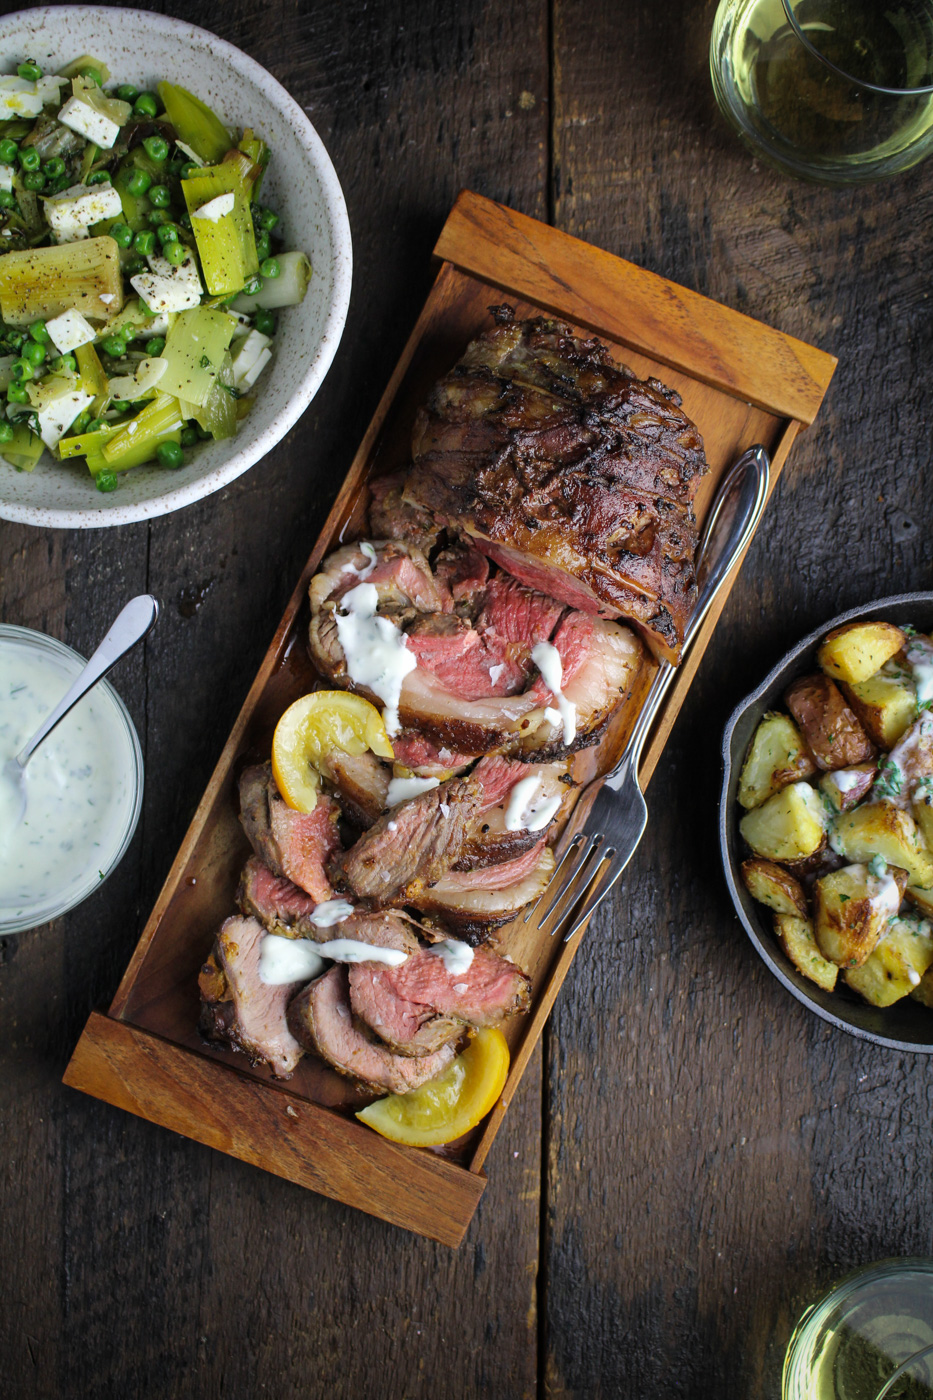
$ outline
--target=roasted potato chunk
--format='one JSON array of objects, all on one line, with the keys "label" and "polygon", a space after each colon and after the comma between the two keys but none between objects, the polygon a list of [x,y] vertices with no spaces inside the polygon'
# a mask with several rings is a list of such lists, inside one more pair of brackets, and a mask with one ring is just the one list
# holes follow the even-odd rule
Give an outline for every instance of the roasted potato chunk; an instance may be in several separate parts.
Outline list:
[{"label": "roasted potato chunk", "polygon": [[916,691],[909,674],[891,663],[890,668],[864,681],[843,685],[843,692],[871,740],[881,749],[890,750],[913,722],[917,714]]},{"label": "roasted potato chunk", "polygon": [[837,813],[848,810],[863,800],[870,790],[877,770],[874,762],[867,762],[856,766],[824,773],[819,783],[820,791]]},{"label": "roasted potato chunk", "polygon": [[814,936],[822,954],[839,967],[859,967],[867,960],[887,927],[888,920],[897,913],[907,881],[906,871],[891,868],[885,876],[873,877],[865,864],[854,864],[825,876],[816,882],[814,893]]},{"label": "roasted potato chunk", "polygon": [[906,891],[906,897],[925,918],[933,919],[933,888],[925,888],[909,884]]},{"label": "roasted potato chunk", "polygon": [[915,999],[925,1006],[933,1008],[933,965],[924,974],[919,982],[910,992],[911,997]]},{"label": "roasted potato chunk", "polygon": [[933,963],[933,931],[927,921],[908,916],[894,920],[877,946],[862,966],[844,972],[845,982],[873,1005],[884,1008],[921,987],[923,977]]},{"label": "roasted potato chunk", "polygon": [[774,924],[779,943],[788,958],[800,973],[828,992],[834,989],[838,973],[837,967],[822,956],[815,942],[812,925],[809,919],[792,915],[776,914]]},{"label": "roasted potato chunk", "polygon": [[820,647],[817,659],[823,671],[832,678],[850,683],[863,682],[873,675],[904,646],[908,636],[899,628],[887,622],[854,622],[830,631]]},{"label": "roasted potato chunk", "polygon": [[761,858],[752,858],[743,862],[741,868],[742,877],[747,889],[755,900],[765,905],[776,913],[806,918],[808,914],[807,902],[803,889],[794,876],[780,866]]},{"label": "roasted potato chunk", "polygon": [[816,674],[799,678],[785,693],[785,700],[819,768],[833,770],[858,764],[872,758],[874,746],[834,682],[825,675]]},{"label": "roasted potato chunk", "polygon": [[880,856],[887,864],[908,871],[909,884],[925,888],[933,887],[933,859],[922,843],[916,823],[910,813],[886,801],[874,801],[843,814],[835,821],[833,846],[851,862],[869,861],[873,856]]},{"label": "roasted potato chunk", "polygon": [[818,851],[825,842],[828,816],[818,793],[807,782],[798,782],[769,798],[765,803],[746,814],[740,822],[740,832],[755,854],[776,861],[802,860]]},{"label": "roasted potato chunk", "polygon": [[741,771],[738,792],[738,802],[747,809],[753,809],[790,784],[809,777],[816,772],[816,766],[795,723],[786,715],[773,712],[765,715],[757,727]]}]

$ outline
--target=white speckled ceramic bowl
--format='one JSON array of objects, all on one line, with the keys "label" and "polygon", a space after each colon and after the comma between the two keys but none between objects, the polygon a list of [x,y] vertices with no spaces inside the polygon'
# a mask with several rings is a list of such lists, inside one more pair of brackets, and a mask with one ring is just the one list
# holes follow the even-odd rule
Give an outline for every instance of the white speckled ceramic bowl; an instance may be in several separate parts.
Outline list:
[{"label": "white speckled ceramic bowl", "polygon": [[258,462],[292,427],[316,394],[336,351],[347,316],[352,272],[351,237],[343,194],[324,146],[302,109],[270,74],[238,49],[205,30],[173,18],[145,11],[91,6],[62,6],[27,10],[0,18],[0,72],[10,72],[28,55],[50,72],[83,54],[95,55],[110,67],[113,82],[127,81],[147,89],[163,78],[187,87],[216,109],[228,126],[253,126],[272,148],[272,159],[263,187],[264,198],[282,217],[280,230],[287,246],[304,249],[315,269],[303,304],[280,312],[274,364],[235,439],[203,445],[177,472],[146,465],[121,475],[119,489],[107,495],[96,491],[83,465],[58,464],[46,452],[32,474],[19,473],[0,460],[0,518],[47,527],[89,528],[131,523],[168,513],[215,492]]}]

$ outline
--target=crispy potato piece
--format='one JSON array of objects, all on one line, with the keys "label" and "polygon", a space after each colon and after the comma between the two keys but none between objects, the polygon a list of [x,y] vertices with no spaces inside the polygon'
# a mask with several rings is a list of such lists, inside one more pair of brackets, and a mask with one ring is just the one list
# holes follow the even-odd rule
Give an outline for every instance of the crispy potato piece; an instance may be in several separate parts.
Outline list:
[{"label": "crispy potato piece", "polygon": [[871,758],[874,753],[874,747],[855,715],[846,703],[841,691],[829,677],[818,674],[798,678],[785,693],[785,700],[819,768],[833,770],[858,764]]},{"label": "crispy potato piece", "polygon": [[799,882],[785,869],[769,861],[757,857],[743,861],[741,868],[742,877],[747,889],[754,899],[770,908],[775,913],[808,918],[808,909],[805,894]]},{"label": "crispy potato piece", "polygon": [[890,662],[890,670],[883,671],[865,681],[843,685],[842,689],[852,708],[871,739],[880,749],[890,750],[913,722],[917,714],[916,691],[909,674]]},{"label": "crispy potato piece", "polygon": [[832,678],[851,683],[863,682],[873,675],[904,646],[907,636],[901,629],[887,622],[854,622],[842,626],[830,632],[821,644],[817,659],[823,671]]},{"label": "crispy potato piece", "polygon": [[865,864],[853,864],[817,880],[814,891],[814,936],[822,954],[839,967],[859,967],[867,960],[885,931],[889,919],[897,913],[907,881],[906,871],[890,868],[887,876],[873,877]]},{"label": "crispy potato piece", "polygon": [[841,815],[835,822],[833,846],[851,862],[867,861],[877,854],[890,866],[895,866],[908,871],[909,884],[925,888],[933,887],[933,859],[922,843],[916,823],[910,813],[886,801],[874,801]]},{"label": "crispy potato piece", "polygon": [[912,988],[910,996],[925,1006],[933,1008],[933,965],[923,975],[918,985]]},{"label": "crispy potato piece", "polygon": [[895,919],[864,965],[844,972],[845,982],[873,1005],[883,1008],[908,995],[921,986],[923,977],[933,963],[933,930],[927,921],[909,916]]},{"label": "crispy potato piece", "polygon": [[874,762],[869,761],[852,767],[825,773],[819,783],[820,791],[837,812],[846,811],[858,804],[867,794],[870,789],[877,770]]},{"label": "crispy potato piece", "polygon": [[917,885],[909,884],[906,891],[906,897],[920,912],[926,918],[933,919],[933,888],[925,888]]},{"label": "crispy potato piece", "polygon": [[929,849],[933,852],[933,780],[920,781],[914,791],[911,805],[913,814],[923,839]]},{"label": "crispy potato piece", "polygon": [[827,991],[834,989],[838,973],[837,967],[821,955],[814,939],[812,924],[809,919],[779,913],[775,915],[775,929],[780,945],[788,958],[800,973]]},{"label": "crispy potato piece", "polygon": [[804,859],[819,850],[825,842],[828,816],[818,793],[807,782],[798,782],[771,797],[763,804],[745,815],[740,822],[740,832],[755,854],[770,860],[787,861]]},{"label": "crispy potato piece", "polygon": [[792,783],[809,777],[816,772],[816,768],[797,727],[788,715],[771,711],[763,717],[754,734],[742,768],[738,790],[738,802],[747,809],[758,807],[770,797]]}]

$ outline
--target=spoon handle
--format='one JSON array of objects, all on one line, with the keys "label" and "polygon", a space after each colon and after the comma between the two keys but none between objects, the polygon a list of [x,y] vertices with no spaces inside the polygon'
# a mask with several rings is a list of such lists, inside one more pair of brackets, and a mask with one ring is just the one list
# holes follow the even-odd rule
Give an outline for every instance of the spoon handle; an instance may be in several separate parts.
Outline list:
[{"label": "spoon handle", "polygon": [[20,768],[25,767],[35,750],[78,701],[110,671],[114,665],[148,633],[159,617],[160,607],[158,600],[150,595],[139,595],[130,601],[121,611],[104,638],[62,700],[15,758]]}]

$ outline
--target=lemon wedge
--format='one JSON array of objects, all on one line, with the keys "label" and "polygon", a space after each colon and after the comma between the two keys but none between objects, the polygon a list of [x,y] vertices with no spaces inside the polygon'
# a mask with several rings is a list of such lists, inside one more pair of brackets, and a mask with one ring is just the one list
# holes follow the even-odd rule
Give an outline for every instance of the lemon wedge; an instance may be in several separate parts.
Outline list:
[{"label": "lemon wedge", "polygon": [[355,694],[335,690],[313,692],[295,701],[282,715],[275,729],[272,747],[272,770],[277,787],[286,804],[296,810],[307,813],[315,809],[320,781],[319,767],[329,754],[337,750],[357,757],[369,749],[380,757],[391,760],[394,754],[381,714],[370,702]]},{"label": "lemon wedge", "polygon": [[406,1095],[390,1095],[375,1102],[357,1113],[358,1118],[383,1136],[399,1143],[423,1147],[444,1145],[459,1137],[477,1124],[492,1108],[502,1093],[509,1070],[509,1049],[502,1033],[497,1027],[478,1030],[469,1045],[440,1076]]}]

